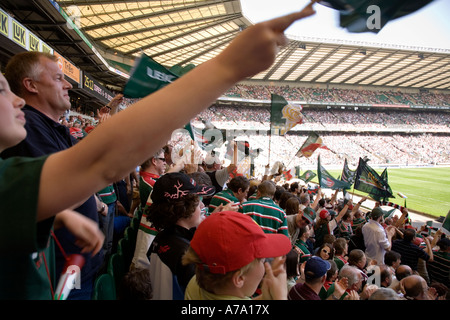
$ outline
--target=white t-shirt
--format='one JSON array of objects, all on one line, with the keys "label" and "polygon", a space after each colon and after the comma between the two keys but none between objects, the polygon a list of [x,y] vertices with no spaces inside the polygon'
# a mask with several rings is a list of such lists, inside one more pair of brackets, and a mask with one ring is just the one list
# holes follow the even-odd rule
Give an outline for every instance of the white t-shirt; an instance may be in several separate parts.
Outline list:
[{"label": "white t-shirt", "polygon": [[376,260],[378,265],[380,264],[384,264],[384,256],[387,250],[391,245],[387,237],[385,229],[377,222],[372,219],[362,227],[362,233],[364,238],[364,242],[366,247],[366,253],[369,258]]}]

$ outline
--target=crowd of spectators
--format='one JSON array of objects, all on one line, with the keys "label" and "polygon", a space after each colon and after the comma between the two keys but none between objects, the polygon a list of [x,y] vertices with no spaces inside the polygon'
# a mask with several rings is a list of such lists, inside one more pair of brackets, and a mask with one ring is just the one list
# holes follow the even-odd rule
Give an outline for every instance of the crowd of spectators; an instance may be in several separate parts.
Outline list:
[{"label": "crowd of spectators", "polygon": [[[205,122],[225,132],[242,132],[247,135],[252,148],[262,150],[255,160],[257,171],[262,174],[267,163],[273,163],[275,158],[286,164],[303,167],[314,166],[319,154],[324,165],[340,164],[346,159],[352,164],[357,165],[359,157],[367,156],[375,164],[424,165],[450,163],[450,145],[449,141],[450,125],[450,112],[425,111],[373,110],[332,108],[334,109],[302,108],[303,123],[296,126],[284,136],[273,135],[269,140],[270,126],[270,107],[228,106],[214,105],[205,110],[191,121],[194,126],[205,129]],[[61,120],[78,138],[83,136],[98,123],[98,115],[86,115],[73,111]],[[318,132],[329,150],[318,149],[313,158],[296,157],[297,151],[306,139],[310,131]],[[223,156],[226,152],[226,147],[222,146],[220,151]],[[287,87],[277,87],[281,90]],[[224,132],[223,139],[227,139]]]},{"label": "crowd of spectators", "polygon": [[[307,106],[302,108],[303,120],[302,126],[295,127],[291,130],[306,130],[303,128],[330,131],[358,131],[370,129],[375,130],[390,131],[401,130],[405,132],[412,131],[425,132],[433,130],[437,131],[450,132],[450,113],[446,112],[426,111],[371,110],[350,108],[333,108],[321,109]],[[206,118],[220,128],[220,123],[227,123],[237,125],[247,124],[252,125],[257,129],[267,129],[270,125],[270,107],[223,106],[215,105],[200,113],[193,121],[200,121]]]},{"label": "crowd of spectators", "polygon": [[[413,227],[408,217],[408,210],[403,207],[400,215],[392,215],[377,203],[371,211],[366,212],[361,206],[368,199],[364,197],[356,203],[339,195],[338,191],[327,197],[320,188],[312,192],[298,183],[275,179],[275,175],[265,175],[262,180],[231,176],[222,191],[215,193],[210,201],[222,201],[222,204],[241,203],[234,210],[217,213],[207,211],[192,237],[189,248],[182,258],[183,267],[195,264],[195,271],[190,271],[188,284],[179,285],[180,292],[186,292],[178,298],[188,300],[247,300],[252,298],[302,300],[449,300],[448,282],[450,239],[440,230],[432,233],[425,225],[418,228]],[[232,290],[224,284],[230,280],[236,269],[238,274],[250,274],[251,270],[260,269],[258,278],[248,290]],[[264,273],[261,268],[264,260],[257,255],[269,255],[269,251],[275,247],[278,254],[271,263],[274,271]],[[159,296],[160,285],[153,287],[153,299]],[[264,243],[264,252],[254,253],[260,242]],[[170,271],[179,277],[186,275],[171,267]],[[155,250],[153,249],[150,265],[155,263]],[[211,232],[204,231],[208,227],[217,231]],[[217,237],[226,231],[227,237]],[[246,251],[251,258],[244,258]],[[239,236],[233,231],[239,228]],[[258,223],[251,223],[249,217]],[[279,268],[284,262],[285,268]]]},{"label": "crowd of spectators", "polygon": [[223,96],[237,98],[263,100],[270,100],[271,93],[282,95],[285,99],[294,101],[317,102],[344,103],[378,104],[401,105],[440,106],[450,106],[450,94],[435,93],[424,91],[413,93],[389,90],[373,90],[363,89],[359,90],[351,89],[329,88],[325,89],[321,88],[301,87],[284,85],[285,86],[277,86],[269,85],[267,86],[259,85],[239,84],[227,91]]},{"label": "crowd of spectators", "polygon": [[[280,173],[266,173],[262,179],[238,174],[238,163],[226,167],[221,163],[208,164],[206,156],[200,164],[190,161],[198,155],[192,141],[166,138],[203,109],[213,96],[229,85],[230,79],[238,80],[260,72],[266,64],[272,63],[281,32],[296,20],[314,14],[311,2],[303,11],[260,24],[241,33],[218,59],[212,59],[207,65],[216,72],[193,71],[177,85],[169,85],[158,94],[149,96],[123,113],[119,107],[123,97],[117,94],[106,106],[87,116],[62,113],[71,107],[68,91],[73,87],[64,77],[55,57],[47,53],[27,51],[17,55],[8,63],[5,73],[11,84],[24,98],[15,95],[4,76],[0,74],[2,121],[2,177],[8,187],[2,189],[3,237],[2,262],[1,299],[41,299],[98,300],[100,291],[117,294],[118,299],[166,299],[281,300],[292,299],[315,300],[357,300],[382,299],[383,294],[376,296],[377,290],[390,287],[396,266],[385,265],[384,255],[375,261],[371,248],[381,243],[366,236],[365,227],[370,224],[379,230],[382,237],[390,236],[383,252],[398,249],[401,261],[413,271],[400,282],[400,287],[392,287],[394,298],[412,300],[443,300],[448,298],[449,240],[439,229],[429,241],[424,229],[416,229],[406,220],[407,210],[403,208],[401,217],[387,217],[378,203],[367,218],[360,216],[364,245],[350,250],[353,233],[352,222],[366,197],[356,203],[345,197],[338,199],[337,192],[328,199],[318,187],[312,192],[294,183],[277,184]],[[131,258],[141,240],[149,241],[145,256],[149,265],[148,273],[135,270]],[[290,288],[287,279],[287,255],[294,259]],[[130,218],[121,223],[121,240],[116,239],[116,222],[119,217]],[[388,270],[387,274],[375,272],[375,283],[371,283],[372,276],[370,266]],[[288,215],[287,204],[291,198],[299,202],[292,212]],[[138,203],[127,208],[120,202],[122,192],[127,200]],[[98,282],[104,274],[111,277],[111,286]],[[424,239],[426,251],[416,244],[416,235]],[[266,61],[254,60],[254,51],[259,51]],[[139,231],[150,232],[154,237],[140,238]],[[23,74],[16,75],[18,68],[29,63]],[[191,151],[180,158],[180,147]],[[337,252],[338,238],[346,238]],[[439,263],[433,267],[434,257],[440,257]],[[134,236],[126,232],[134,227]],[[245,44],[244,53],[238,44]],[[300,263],[300,253],[306,261]],[[295,146],[294,137],[288,142]]]}]

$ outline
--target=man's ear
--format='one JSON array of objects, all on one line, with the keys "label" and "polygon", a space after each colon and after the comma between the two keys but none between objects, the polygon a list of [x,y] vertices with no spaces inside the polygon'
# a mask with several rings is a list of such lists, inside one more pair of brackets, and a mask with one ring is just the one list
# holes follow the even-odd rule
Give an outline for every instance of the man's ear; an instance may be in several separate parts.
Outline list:
[{"label": "man's ear", "polygon": [[38,91],[38,90],[33,79],[27,77],[22,80],[22,84],[26,91],[34,93],[37,93]]}]

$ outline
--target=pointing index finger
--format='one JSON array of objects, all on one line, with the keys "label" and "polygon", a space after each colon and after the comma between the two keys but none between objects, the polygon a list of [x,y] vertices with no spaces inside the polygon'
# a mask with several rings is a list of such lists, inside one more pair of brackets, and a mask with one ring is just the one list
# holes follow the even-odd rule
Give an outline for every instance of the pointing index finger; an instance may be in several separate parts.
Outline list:
[{"label": "pointing index finger", "polygon": [[311,1],[305,8],[298,12],[296,12],[277,18],[274,19],[267,22],[271,28],[272,27],[275,30],[280,32],[284,32],[289,26],[298,20],[312,15],[316,13],[312,6],[315,2],[316,1]]}]

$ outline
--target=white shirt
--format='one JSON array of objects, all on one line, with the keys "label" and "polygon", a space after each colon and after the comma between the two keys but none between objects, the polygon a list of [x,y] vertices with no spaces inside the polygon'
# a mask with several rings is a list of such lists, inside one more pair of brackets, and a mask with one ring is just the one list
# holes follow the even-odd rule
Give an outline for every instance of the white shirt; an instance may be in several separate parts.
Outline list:
[{"label": "white shirt", "polygon": [[372,219],[362,227],[362,233],[364,238],[364,242],[366,247],[366,253],[369,258],[376,260],[378,265],[384,264],[384,256],[387,250],[391,245],[387,237],[385,229],[376,221]]}]

